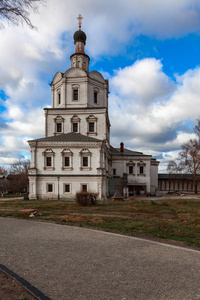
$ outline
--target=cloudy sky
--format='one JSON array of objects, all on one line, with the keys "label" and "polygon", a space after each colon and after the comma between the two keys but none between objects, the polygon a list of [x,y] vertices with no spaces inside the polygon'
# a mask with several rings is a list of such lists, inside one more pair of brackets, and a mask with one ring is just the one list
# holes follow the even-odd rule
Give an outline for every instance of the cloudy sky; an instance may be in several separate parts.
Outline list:
[{"label": "cloudy sky", "polygon": [[193,136],[193,128],[200,113],[200,0],[194,0],[72,0],[47,0],[46,5],[39,8],[39,14],[31,14],[32,23],[37,27],[37,31],[29,29],[25,26],[13,27],[4,23],[4,27],[0,29],[0,165],[7,167],[16,159],[30,157],[27,140],[44,137],[44,115],[43,108],[51,105],[51,90],[49,84],[57,71],[64,72],[70,67],[70,56],[74,51],[73,34],[78,28],[77,16],[80,12],[83,17],[82,29],[87,35],[86,53],[90,56],[90,70],[97,70],[102,73],[105,78],[109,79],[110,88],[109,101],[109,113],[111,121],[111,145],[118,147],[121,141],[125,142],[125,147],[146,153],[151,154],[160,161],[159,173],[166,172],[166,167],[169,160],[176,157],[181,145]]}]

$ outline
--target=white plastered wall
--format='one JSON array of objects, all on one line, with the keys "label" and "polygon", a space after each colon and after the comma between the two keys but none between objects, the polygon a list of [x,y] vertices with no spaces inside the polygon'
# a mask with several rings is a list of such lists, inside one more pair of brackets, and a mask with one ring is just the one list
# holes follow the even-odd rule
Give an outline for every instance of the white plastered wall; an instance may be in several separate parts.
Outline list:
[{"label": "white plastered wall", "polygon": [[[151,184],[150,165],[150,158],[130,156],[126,157],[127,156],[114,157],[113,155],[112,162],[112,169],[116,169],[116,176],[124,177],[123,176],[124,172],[125,173],[127,174],[128,184],[135,183],[145,184],[147,189],[147,193],[150,193],[151,188]],[[129,170],[127,164],[130,160],[131,161],[135,164],[133,168],[133,174],[129,174]],[[139,174],[139,168],[138,163],[142,162],[141,161],[145,163],[144,170],[144,174]]]}]

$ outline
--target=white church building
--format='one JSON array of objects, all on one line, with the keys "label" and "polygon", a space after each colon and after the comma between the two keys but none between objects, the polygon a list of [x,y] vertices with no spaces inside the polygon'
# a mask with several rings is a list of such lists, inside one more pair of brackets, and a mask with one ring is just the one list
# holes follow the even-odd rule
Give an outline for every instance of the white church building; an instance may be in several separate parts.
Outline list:
[{"label": "white church building", "polygon": [[59,72],[55,75],[51,84],[52,94],[52,108],[44,108],[45,114],[45,137],[38,139],[28,141],[31,149],[31,164],[29,172],[29,199],[74,199],[77,192],[84,191],[98,194],[98,199],[104,199],[118,192],[123,193],[125,197],[132,194],[149,193],[154,194],[158,185],[158,162],[150,155],[146,155],[142,153],[125,149],[122,142],[120,148],[113,148],[110,144],[110,123],[108,111],[108,102],[109,86],[108,82],[98,71],[93,71],[89,72],[89,56],[85,54],[86,35],[81,29],[81,16],[79,16],[79,30],[74,33],[75,53],[71,55],[71,68],[64,73]]}]

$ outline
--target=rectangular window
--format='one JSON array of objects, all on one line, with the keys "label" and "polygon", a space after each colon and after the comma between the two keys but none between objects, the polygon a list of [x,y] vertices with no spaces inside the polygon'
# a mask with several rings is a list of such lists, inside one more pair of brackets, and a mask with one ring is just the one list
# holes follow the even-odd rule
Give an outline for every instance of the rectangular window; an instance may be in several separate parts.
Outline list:
[{"label": "rectangular window", "polygon": [[61,95],[62,94],[58,93],[58,104],[62,103],[61,102]]},{"label": "rectangular window", "polygon": [[113,169],[113,175],[116,175],[116,169]]},{"label": "rectangular window", "polygon": [[94,103],[97,104],[97,92],[94,92]]},{"label": "rectangular window", "polygon": [[129,166],[129,174],[133,174],[133,166]]},{"label": "rectangular window", "polygon": [[70,166],[70,158],[71,157],[67,156],[65,158],[65,165],[66,167]]},{"label": "rectangular window", "polygon": [[143,174],[144,171],[143,166],[140,166],[140,174]]},{"label": "rectangular window", "polygon": [[51,166],[52,164],[52,158],[50,157],[46,157],[46,166]]},{"label": "rectangular window", "polygon": [[47,187],[47,191],[49,192],[53,192],[53,185],[52,184],[48,184]]},{"label": "rectangular window", "polygon": [[94,123],[92,122],[93,123],[89,123],[89,132],[94,132]]},{"label": "rectangular window", "polygon": [[73,92],[73,100],[76,101],[78,100],[78,89],[74,89]]},{"label": "rectangular window", "polygon": [[87,192],[87,185],[82,184],[84,185],[82,185],[82,190],[83,192]]},{"label": "rectangular window", "polygon": [[65,186],[65,192],[68,193],[70,192],[70,186],[71,185],[67,184]]},{"label": "rectangular window", "polygon": [[83,167],[87,167],[88,165],[88,157],[83,157]]},{"label": "rectangular window", "polygon": [[78,123],[73,123],[73,132],[78,132]]},{"label": "rectangular window", "polygon": [[62,124],[60,123],[58,123],[56,124],[57,128],[57,132],[62,132]]}]

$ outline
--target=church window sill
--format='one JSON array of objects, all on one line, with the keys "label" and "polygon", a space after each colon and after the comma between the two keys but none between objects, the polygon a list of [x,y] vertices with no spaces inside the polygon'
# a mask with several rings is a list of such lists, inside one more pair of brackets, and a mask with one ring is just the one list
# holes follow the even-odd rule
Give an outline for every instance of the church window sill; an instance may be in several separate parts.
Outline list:
[{"label": "church window sill", "polygon": [[81,172],[82,171],[86,171],[85,170],[89,171],[93,168],[89,167],[80,167]]},{"label": "church window sill", "polygon": [[87,132],[87,135],[93,136],[97,136],[97,132]]},{"label": "church window sill", "polygon": [[55,168],[53,167],[46,167],[48,166],[42,168],[45,170],[55,170]]},{"label": "church window sill", "polygon": [[62,167],[61,169],[64,171],[69,171],[74,169],[71,167]]}]

